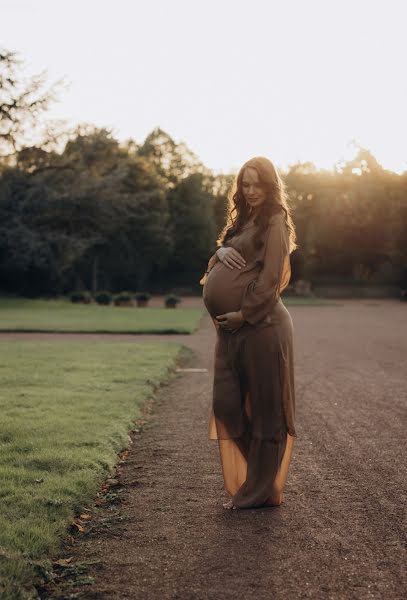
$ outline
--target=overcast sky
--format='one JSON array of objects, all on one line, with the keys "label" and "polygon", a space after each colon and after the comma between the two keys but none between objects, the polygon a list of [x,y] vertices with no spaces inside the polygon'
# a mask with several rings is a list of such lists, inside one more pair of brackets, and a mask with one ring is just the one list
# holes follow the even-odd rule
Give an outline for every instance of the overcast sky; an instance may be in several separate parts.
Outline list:
[{"label": "overcast sky", "polygon": [[349,144],[352,139],[369,148],[384,166],[399,171],[407,169],[407,80],[406,76],[407,40],[406,29],[407,1],[400,0],[178,0],[1,0],[0,45],[18,52],[27,63],[27,73],[36,73],[46,68],[50,82],[64,77],[69,84],[49,113],[50,117],[67,119],[69,126],[83,121],[112,128],[119,139],[133,138],[140,143],[154,127],[160,126],[177,141],[184,141],[209,168],[216,170],[232,171],[253,155],[266,155],[279,166],[285,167],[298,160],[311,160],[321,167],[330,168],[336,161],[353,154]]}]

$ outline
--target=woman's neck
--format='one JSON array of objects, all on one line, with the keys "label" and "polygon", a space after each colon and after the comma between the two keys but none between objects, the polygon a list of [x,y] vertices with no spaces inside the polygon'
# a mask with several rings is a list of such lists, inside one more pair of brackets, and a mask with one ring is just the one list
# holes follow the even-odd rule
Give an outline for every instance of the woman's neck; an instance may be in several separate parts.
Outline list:
[{"label": "woman's neck", "polygon": [[247,222],[254,222],[255,218],[256,218],[260,211],[260,209],[258,208],[252,208],[250,209],[249,209]]}]

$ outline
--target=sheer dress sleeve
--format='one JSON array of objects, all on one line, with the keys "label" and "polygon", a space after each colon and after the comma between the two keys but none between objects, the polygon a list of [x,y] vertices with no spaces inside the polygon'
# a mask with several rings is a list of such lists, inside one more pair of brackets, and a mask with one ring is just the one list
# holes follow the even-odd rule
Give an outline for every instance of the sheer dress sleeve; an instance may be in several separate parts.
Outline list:
[{"label": "sheer dress sleeve", "polygon": [[263,249],[262,262],[262,267],[256,279],[251,282],[244,291],[241,309],[244,320],[253,325],[257,324],[265,318],[279,298],[281,293],[288,285],[291,275],[291,270],[289,252],[289,233],[285,221],[284,213],[282,212],[271,217]]}]

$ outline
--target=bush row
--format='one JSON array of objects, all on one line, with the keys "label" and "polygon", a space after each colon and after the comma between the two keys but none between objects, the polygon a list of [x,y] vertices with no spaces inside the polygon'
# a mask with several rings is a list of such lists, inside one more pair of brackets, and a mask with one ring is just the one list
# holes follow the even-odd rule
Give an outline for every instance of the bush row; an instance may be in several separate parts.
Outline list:
[{"label": "bush row", "polygon": [[[117,306],[134,306],[134,301],[140,307],[147,306],[152,294],[148,292],[135,292],[137,293],[123,292],[115,295],[107,291],[99,291],[93,295],[87,291],[77,291],[70,294],[71,302],[76,303],[90,304],[95,301],[97,303],[103,305],[109,305],[113,303]],[[181,302],[181,298],[174,294],[169,294],[164,298],[164,303],[167,308],[174,308]]]}]

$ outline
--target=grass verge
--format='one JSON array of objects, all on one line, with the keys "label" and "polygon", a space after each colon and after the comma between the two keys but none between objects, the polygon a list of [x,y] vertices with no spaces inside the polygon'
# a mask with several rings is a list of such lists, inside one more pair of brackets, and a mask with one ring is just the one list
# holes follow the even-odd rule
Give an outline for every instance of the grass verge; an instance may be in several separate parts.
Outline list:
[{"label": "grass verge", "polygon": [[102,481],[110,474],[118,459],[117,454],[128,445],[128,434],[145,400],[151,397],[158,383],[166,380],[176,361],[181,346],[171,343],[97,343],[69,342],[62,344],[23,342],[0,343],[0,412],[2,419],[0,434],[0,597],[4,600],[26,600],[38,597],[34,589],[50,572],[50,563],[47,557],[58,550],[61,540],[76,513],[86,510],[86,505],[92,502]]},{"label": "grass verge", "polygon": [[191,333],[197,328],[199,321],[203,314],[203,310],[192,308],[176,308],[178,309],[124,307],[93,305],[76,305],[67,300],[36,300],[20,298],[0,298],[0,331],[65,332],[126,333],[187,334]]}]

